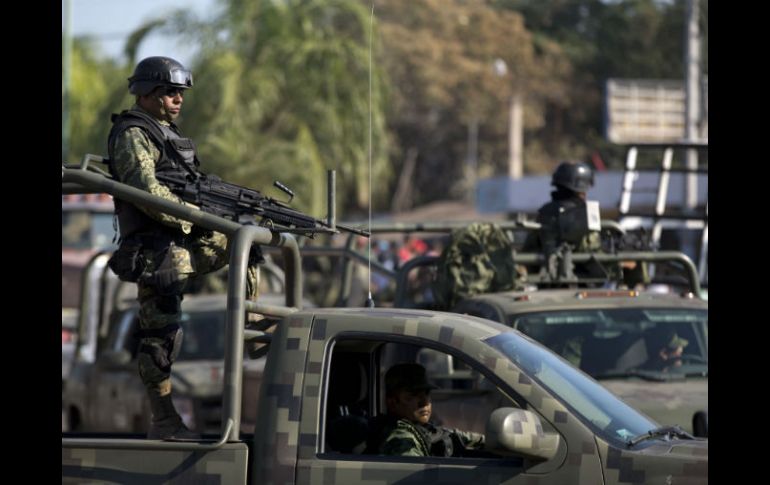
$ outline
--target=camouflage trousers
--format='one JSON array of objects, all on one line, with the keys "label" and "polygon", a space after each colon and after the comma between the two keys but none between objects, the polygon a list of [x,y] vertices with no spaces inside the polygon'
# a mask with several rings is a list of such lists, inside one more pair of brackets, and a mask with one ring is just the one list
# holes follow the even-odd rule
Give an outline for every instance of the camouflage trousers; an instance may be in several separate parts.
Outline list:
[{"label": "camouflage trousers", "polygon": [[[141,252],[146,265],[143,277],[138,282],[139,321],[142,335],[138,357],[139,374],[145,386],[158,391],[161,396],[171,393],[170,374],[171,364],[179,353],[182,337],[179,327],[183,294],[191,280],[199,276],[218,270],[229,262],[226,235],[218,232],[194,230],[190,237],[180,240],[163,241],[159,235],[160,241],[151,247],[145,247]],[[247,298],[253,300],[258,298],[259,274],[258,258],[250,257],[247,273]],[[252,248],[252,256],[259,252]]]}]

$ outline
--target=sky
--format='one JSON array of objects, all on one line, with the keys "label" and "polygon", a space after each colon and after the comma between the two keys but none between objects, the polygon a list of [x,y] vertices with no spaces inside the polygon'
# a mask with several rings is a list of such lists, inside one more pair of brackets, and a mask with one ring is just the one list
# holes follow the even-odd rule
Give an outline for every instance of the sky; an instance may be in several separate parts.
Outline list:
[{"label": "sky", "polygon": [[[146,21],[159,17],[178,8],[188,8],[200,18],[206,18],[219,8],[218,0],[62,0],[62,30],[65,23],[65,6],[68,1],[71,6],[72,33],[74,37],[85,35],[94,37],[103,55],[119,60],[124,60],[122,51],[129,34]],[[177,38],[156,32],[150,34],[141,45],[137,55],[138,59],[155,55],[161,55],[171,57],[188,66],[196,53],[195,46],[183,45]]]}]

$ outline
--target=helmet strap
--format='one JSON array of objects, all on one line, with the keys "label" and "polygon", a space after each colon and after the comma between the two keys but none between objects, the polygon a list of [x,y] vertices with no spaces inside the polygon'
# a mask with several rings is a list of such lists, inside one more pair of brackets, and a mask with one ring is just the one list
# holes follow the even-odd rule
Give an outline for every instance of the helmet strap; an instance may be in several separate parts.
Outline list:
[{"label": "helmet strap", "polygon": [[159,111],[161,115],[165,121],[172,121],[167,111],[163,102],[162,96],[158,95],[160,96],[155,97],[159,105]]}]

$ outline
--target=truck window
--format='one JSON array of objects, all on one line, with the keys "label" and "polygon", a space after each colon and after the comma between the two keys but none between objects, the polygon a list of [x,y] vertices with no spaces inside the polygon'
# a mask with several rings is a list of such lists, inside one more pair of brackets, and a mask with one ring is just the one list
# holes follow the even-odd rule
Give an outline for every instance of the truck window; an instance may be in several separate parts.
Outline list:
[{"label": "truck window", "polygon": [[[430,392],[432,413],[430,417],[430,425],[443,429],[464,431],[464,437],[483,436],[488,416],[498,407],[521,407],[468,362],[463,355],[453,355],[431,348],[400,342],[361,340],[336,341],[331,354],[327,377],[325,435],[325,452],[359,455],[378,455],[378,444],[383,426],[389,419],[384,376],[391,366],[401,363],[418,363],[425,368],[428,381],[440,387]],[[468,441],[468,450],[458,449],[451,457],[498,457],[479,449],[480,443]]]},{"label": "truck window", "polygon": [[392,342],[384,344],[381,350],[379,386],[381,390],[378,412],[383,414],[387,412],[385,400],[385,374],[390,367],[400,362],[415,362],[425,367],[428,380],[439,387],[431,392],[433,413],[432,419],[437,425],[465,430],[477,433],[484,433],[487,418],[493,410],[502,407],[523,407],[515,402],[488,379],[485,375],[470,364],[469,359],[461,354],[454,355],[430,348]]},{"label": "truck window", "polygon": [[329,372],[326,405],[326,444],[330,451],[345,453],[359,454],[364,452],[366,445],[369,421],[372,407],[370,379],[369,355],[361,352],[350,352],[345,350],[344,345],[340,345],[332,356]]},{"label": "truck window", "polygon": [[655,428],[656,424],[636,411],[594,380],[588,379],[573,366],[555,355],[540,344],[517,333],[502,333],[484,340],[491,346],[497,349],[560,400],[600,436],[622,446],[627,445],[626,440]]}]

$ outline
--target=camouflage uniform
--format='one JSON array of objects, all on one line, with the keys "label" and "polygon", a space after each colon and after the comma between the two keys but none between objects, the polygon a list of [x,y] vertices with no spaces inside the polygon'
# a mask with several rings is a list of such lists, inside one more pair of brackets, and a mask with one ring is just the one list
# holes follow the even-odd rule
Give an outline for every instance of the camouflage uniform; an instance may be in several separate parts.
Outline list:
[{"label": "camouflage uniform", "polygon": [[464,449],[482,449],[484,444],[484,435],[477,433],[437,427],[430,423],[425,425],[414,423],[406,419],[389,418],[379,436],[383,436],[377,449],[377,453],[385,455],[418,456],[461,456]]},{"label": "camouflage uniform", "polygon": [[[388,414],[376,418],[372,425],[373,431],[367,444],[367,452],[389,455],[416,456],[463,456],[464,451],[483,448],[485,439],[482,434],[438,427],[431,423],[421,424],[396,415],[390,410]],[[409,392],[427,392],[438,387],[428,382],[426,371],[422,365],[414,363],[401,363],[391,367],[385,375],[386,396],[393,396],[398,390],[405,390]]]},{"label": "camouflage uniform", "polygon": [[521,289],[521,278],[515,267],[510,239],[498,225],[489,223],[473,223],[468,226],[452,232],[450,242],[441,253],[437,266],[436,278],[432,287],[439,309],[450,310],[463,298],[479,294],[517,289]]},{"label": "camouflage uniform", "polygon": [[[190,278],[217,270],[228,263],[227,239],[224,234],[196,227],[190,222],[144,207],[131,205],[122,209],[139,211],[147,217],[140,229],[124,237],[121,242],[121,247],[133,245],[140,247],[139,256],[143,261],[144,271],[137,280],[140,324],[143,334],[138,360],[140,376],[150,392],[156,392],[161,396],[171,393],[170,368],[178,349],[171,348],[169,336],[176,332],[181,314],[180,303]],[[117,180],[174,202],[184,202],[156,179],[156,162],[161,158],[160,150],[141,127],[130,127],[116,135],[111,152],[111,171]],[[247,290],[249,299],[256,299],[258,294],[259,271],[257,264],[262,258],[252,250],[247,276]],[[168,121],[156,120],[160,125],[169,126]],[[143,111],[137,104],[131,110]]]}]

